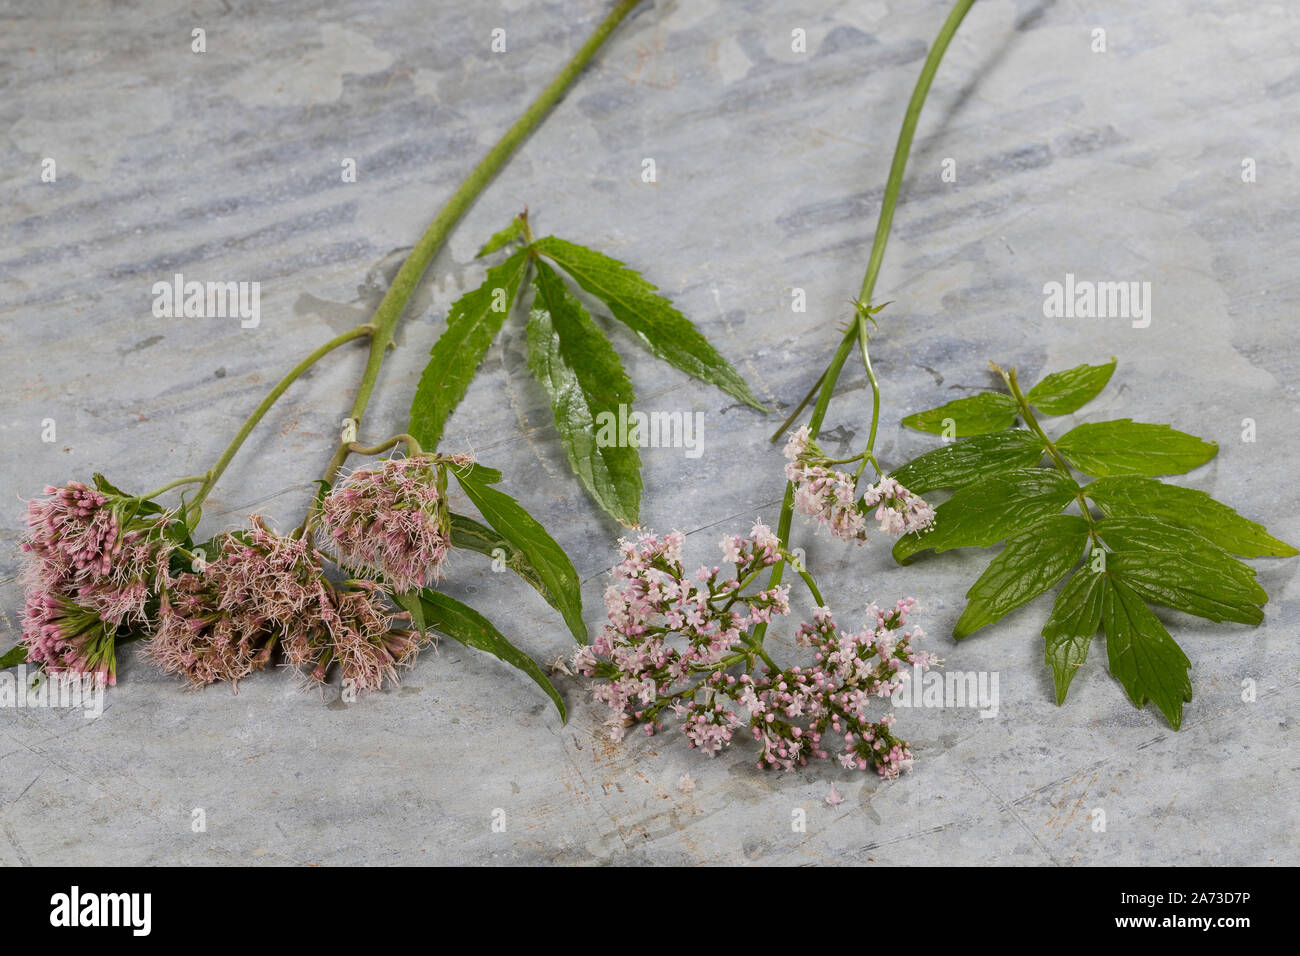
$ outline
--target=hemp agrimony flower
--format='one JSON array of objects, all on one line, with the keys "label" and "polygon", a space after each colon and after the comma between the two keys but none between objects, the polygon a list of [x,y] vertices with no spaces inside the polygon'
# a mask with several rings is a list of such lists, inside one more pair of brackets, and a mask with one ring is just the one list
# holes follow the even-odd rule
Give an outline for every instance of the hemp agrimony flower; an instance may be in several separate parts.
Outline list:
[{"label": "hemp agrimony flower", "polygon": [[[382,574],[398,593],[421,588],[438,580],[451,545],[449,515],[446,499],[446,464],[436,456],[384,460],[377,468],[356,469],[325,497],[321,511],[321,524],[332,539],[343,565]],[[447,460],[462,467],[473,463],[469,455]]]},{"label": "hemp agrimony flower", "polygon": [[[564,717],[563,702],[537,663],[516,648],[474,609],[426,586],[439,579],[451,547],[491,555],[536,588],[580,641],[585,639],[578,575],[568,558],[537,521],[496,485],[502,475],[463,456],[424,455],[413,437],[401,434],[369,450],[355,441],[397,326],[421,277],[455,225],[505,161],[555,104],[639,0],[619,0],[561,71],[472,171],[418,240],[385,294],[372,319],[315,347],[272,388],[207,472],[170,481],[149,495],[127,496],[97,476],[93,487],[75,481],[28,505],[26,605],[20,642],[0,657],[0,668],[32,660],[51,672],[115,681],[117,645],[147,639],[147,658],[197,686],[244,679],[281,654],[317,682],[337,671],[355,690],[378,690],[413,661],[429,627],[518,667],[544,688]],[[275,534],[255,517],[247,528],[196,543],[204,503],[244,442],[288,388],[334,350],[363,339],[369,344],[366,365],[318,494],[301,525],[290,535]],[[334,486],[350,456],[378,454],[404,440],[409,456],[353,472]],[[449,467],[482,518],[450,513],[445,492]],[[321,529],[352,578],[340,581],[313,537]],[[451,379],[477,364],[461,347],[474,347],[473,335],[452,350]],[[724,363],[702,376],[734,392],[745,387]],[[668,328],[655,346],[693,351],[678,329]],[[165,492],[184,487],[180,507],[166,511],[154,501]]]}]

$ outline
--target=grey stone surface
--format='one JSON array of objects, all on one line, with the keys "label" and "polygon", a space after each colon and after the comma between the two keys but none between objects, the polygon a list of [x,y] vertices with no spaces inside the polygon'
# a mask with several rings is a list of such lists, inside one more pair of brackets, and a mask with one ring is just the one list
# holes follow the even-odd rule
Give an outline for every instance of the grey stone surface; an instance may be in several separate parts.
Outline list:
[{"label": "grey stone surface", "polygon": [[[193,694],[125,652],[102,719],[61,711],[0,710],[0,863],[849,863],[1170,864],[1296,862],[1296,561],[1256,561],[1272,600],[1258,629],[1165,616],[1193,662],[1194,699],[1175,734],[1152,709],[1134,711],[1105,670],[1101,644],[1058,710],[1038,637],[1042,603],[956,648],[948,635],[984,556],[957,552],[899,569],[879,541],[852,552],[802,529],[800,539],[840,615],[914,593],[931,643],[954,669],[998,671],[1002,706],[994,720],[967,709],[901,711],[899,725],[919,755],[914,771],[894,784],[824,766],[786,775],[758,772],[746,741],[710,762],[672,736],[610,743],[579,681],[557,678],[572,711],[566,727],[533,685],[500,663],[448,643],[424,655],[400,689],[343,705],[336,689],[304,694],[284,672]],[[4,406],[0,430],[0,648],[18,638],[20,497],[96,470],[136,490],[206,468],[270,383],[318,341],[367,317],[401,257],[457,182],[585,36],[607,3],[312,2],[88,5],[73,14],[37,0],[10,0],[2,15],[0,321]],[[1293,4],[980,1],[947,54],[923,118],[877,297],[890,300],[874,350],[886,393],[880,457],[894,465],[934,443],[896,426],[902,415],[990,385],[987,359],[1039,372],[1118,355],[1118,372],[1104,396],[1077,417],[1165,421],[1221,442],[1221,455],[1186,479],[1296,541],[1295,489],[1300,128],[1299,14]],[[365,436],[399,431],[425,356],[455,296],[478,281],[475,247],[527,202],[537,228],[600,247],[638,267],[677,301],[775,409],[791,407],[825,363],[859,282],[902,109],[947,3],[680,0],[637,12],[471,211],[431,269],[384,371]],[[711,560],[717,535],[778,512],[781,458],[764,440],[776,423],[651,360],[615,329],[643,408],[705,413],[706,453],[646,450],[644,523],[688,531],[692,555]],[[596,513],[566,469],[542,392],[526,370],[521,325],[512,322],[491,354],[444,441],[506,471],[506,487],[536,512],[576,561],[594,628],[618,529]],[[285,526],[299,519],[363,364],[360,347],[326,360],[281,403],[216,490],[204,526],[217,531],[256,509]],[[569,650],[562,622],[525,587],[466,555],[447,583],[541,660]],[[150,286],[178,271],[190,278],[260,281],[262,321],[154,319]],[[1065,276],[1153,282],[1153,321],[1043,318],[1041,286]],[[847,372],[827,425],[831,436],[864,441],[870,403],[862,373]],[[507,29],[508,53],[488,51],[492,28]],[[657,160],[658,184],[640,182],[642,158]],[[42,158],[57,160],[57,183],[39,182]],[[357,159],[359,182],[340,182],[343,158]],[[207,30],[207,54],[190,52],[192,28]],[[807,290],[808,313],[791,313],[792,288]],[[808,31],[808,53],[790,51],[794,27]],[[1107,30],[1108,53],[1090,51],[1094,27]],[[957,182],[940,182],[943,158],[957,160]],[[832,780],[847,799],[834,809],[823,803]],[[1257,161],[1258,182],[1241,182],[1243,158]],[[1244,417],[1257,422],[1257,442],[1239,440]],[[791,832],[792,810],[806,811],[807,832]],[[193,809],[206,811],[207,832],[191,832]],[[40,441],[45,418],[56,420],[57,442]]]}]

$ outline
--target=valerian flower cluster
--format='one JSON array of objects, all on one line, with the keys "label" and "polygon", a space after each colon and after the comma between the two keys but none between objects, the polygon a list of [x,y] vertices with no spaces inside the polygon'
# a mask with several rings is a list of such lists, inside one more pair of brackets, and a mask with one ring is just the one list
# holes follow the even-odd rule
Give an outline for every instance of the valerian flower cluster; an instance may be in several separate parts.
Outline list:
[{"label": "valerian flower cluster", "polygon": [[224,532],[200,548],[192,545],[185,519],[149,500],[124,494],[97,476],[95,487],[74,481],[29,502],[24,541],[26,606],[21,639],[30,661],[63,678],[115,684],[117,644],[143,638],[146,659],[197,687],[220,681],[235,684],[279,658],[312,682],[325,682],[334,670],[356,690],[374,690],[398,679],[399,671],[412,663],[425,638],[409,627],[409,613],[395,609],[391,597],[439,578],[449,549],[445,469],[449,463],[470,464],[468,457],[419,456],[381,461],[376,467],[355,471],[328,492],[321,503],[321,520],[341,566],[354,576],[327,575],[328,554],[314,544],[310,533],[278,534],[255,515],[243,529]]},{"label": "valerian flower cluster", "polygon": [[867,539],[867,516],[875,509],[874,517],[883,532],[894,537],[910,532],[923,530],[933,523],[934,511],[923,499],[909,491],[890,476],[882,476],[876,484],[868,486],[859,499],[856,491],[861,472],[852,475],[832,468],[834,462],[825,455],[811,437],[809,428],[804,425],[791,434],[784,449],[786,460],[785,475],[795,488],[794,509],[827,528],[834,537],[860,543]]},{"label": "valerian flower cluster", "polygon": [[690,746],[712,757],[746,731],[759,743],[759,768],[792,770],[813,758],[836,759],[844,768],[874,769],[884,777],[896,777],[913,759],[905,742],[894,735],[892,713],[872,716],[873,704],[888,699],[914,668],[927,668],[937,661],[913,646],[922,635],[920,628],[904,629],[914,601],[906,598],[887,611],[868,607],[866,626],[857,633],[840,630],[828,608],[818,606],[796,632],[796,643],[810,650],[808,664],[779,668],[751,636],[750,628],[791,614],[788,587],[754,590],[753,581],[784,556],[777,538],[765,524],[755,524],[749,537],[725,536],[720,545],[725,561],[735,568],[725,575],[720,567],[701,567],[691,579],[684,569],[681,534],[641,535],[635,542],[621,541],[621,558],[605,597],[609,621],[593,644],[576,650],[574,668],[597,680],[594,696],[611,709],[610,732],[616,740],[637,723],[653,734],[675,716]]}]

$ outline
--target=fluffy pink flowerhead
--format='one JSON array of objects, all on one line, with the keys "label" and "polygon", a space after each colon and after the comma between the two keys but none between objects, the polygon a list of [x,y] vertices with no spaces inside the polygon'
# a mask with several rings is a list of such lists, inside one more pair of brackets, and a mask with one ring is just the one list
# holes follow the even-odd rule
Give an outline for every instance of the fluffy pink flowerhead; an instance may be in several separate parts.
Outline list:
[{"label": "fluffy pink flowerhead", "polygon": [[126,496],[96,475],[96,488],[75,480],[62,487],[46,487],[45,496],[27,502],[27,531],[20,545],[28,560],[24,576],[30,598],[41,593],[58,593],[73,598],[77,604],[92,609],[109,624],[144,622],[145,609],[174,546],[164,533],[173,516],[149,502]]},{"label": "fluffy pink flowerhead", "polygon": [[219,681],[237,682],[267,665],[277,644],[300,632],[314,630],[312,610],[322,585],[321,567],[307,542],[274,534],[254,515],[249,528],[221,535],[215,542],[218,552],[213,560],[170,579],[161,600],[155,634],[147,646],[148,656],[166,672],[179,674],[196,687]]},{"label": "fluffy pink flowerhead", "polygon": [[91,679],[100,685],[116,683],[115,636],[116,626],[106,622],[95,612],[79,605],[65,595],[50,591],[28,590],[23,621],[23,640],[28,650],[27,661],[42,665],[47,673],[68,678]]},{"label": "fluffy pink flowerhead", "polygon": [[326,496],[321,513],[322,524],[335,544],[340,561],[349,567],[381,573],[397,593],[421,588],[439,578],[450,546],[449,521],[445,498],[445,465],[430,455],[399,459],[387,459],[374,468],[355,470]]}]

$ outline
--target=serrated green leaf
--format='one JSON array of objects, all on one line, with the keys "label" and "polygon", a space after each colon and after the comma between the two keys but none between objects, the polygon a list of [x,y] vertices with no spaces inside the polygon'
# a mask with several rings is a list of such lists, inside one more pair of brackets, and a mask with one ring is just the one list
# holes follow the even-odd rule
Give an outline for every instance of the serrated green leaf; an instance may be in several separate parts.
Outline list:
[{"label": "serrated green leaf", "polygon": [[1079,425],[1061,437],[1056,443],[1057,449],[1079,470],[1095,477],[1118,475],[1138,475],[1153,476],[1186,472],[1207,462],[1217,453],[1218,445],[1163,425],[1134,422],[1130,418]]},{"label": "serrated green leaf", "polygon": [[1055,515],[1043,519],[1008,538],[1005,546],[966,594],[968,602],[954,629],[954,637],[959,640],[996,621],[1012,610],[1046,591],[1060,580],[1078,563],[1089,532],[1089,524],[1081,515]]},{"label": "serrated green leaf", "polygon": [[1193,530],[1228,552],[1242,557],[1291,556],[1299,553],[1296,548],[1268,534],[1264,526],[1247,519],[1202,491],[1166,484],[1156,479],[1136,476],[1116,476],[1098,479],[1085,486],[1084,491],[1106,515],[1116,517],[1150,516],[1169,523]]},{"label": "serrated green leaf", "polygon": [[[474,466],[468,468],[454,467],[450,469],[463,490],[494,531],[503,537],[519,557],[507,560],[507,564],[538,589],[541,594],[561,615],[578,643],[586,643],[587,633],[583,619],[580,580],[568,556],[540,524],[512,497],[491,486],[490,474]],[[453,545],[456,541],[457,528],[453,521]],[[462,540],[467,529],[461,521]]]},{"label": "serrated green leaf", "polygon": [[1027,429],[1014,429],[1006,432],[975,437],[950,444],[922,455],[892,472],[892,476],[902,485],[918,495],[937,489],[958,489],[991,474],[1037,465],[1045,453],[1045,447],[1039,438]]},{"label": "serrated green leaf", "polygon": [[604,303],[610,310],[614,318],[628,326],[655,355],[690,375],[715,386],[761,411],[767,411],[757,400],[743,379],[684,315],[647,280],[621,262],[596,251],[552,236],[537,240],[532,247],[551,259],[571,276],[581,288]]},{"label": "serrated green leaf", "polygon": [[27,658],[28,648],[20,642],[0,657],[0,670],[16,666],[25,662]]},{"label": "serrated green leaf", "polygon": [[1058,595],[1051,614],[1041,631],[1045,641],[1045,660],[1052,670],[1058,707],[1064,703],[1070,684],[1078,670],[1086,660],[1090,645],[1100,626],[1102,614],[1102,590],[1105,585],[1104,576],[1085,567],[1069,579]]},{"label": "serrated green leaf", "polygon": [[955,400],[933,409],[913,414],[902,419],[902,425],[924,432],[935,434],[946,434],[951,438],[963,438],[1002,431],[1015,423],[1018,412],[1017,402],[1011,396],[998,392],[983,392],[976,395]]},{"label": "serrated green leaf", "polygon": [[563,721],[568,721],[564,702],[542,669],[533,659],[510,643],[490,622],[474,609],[440,592],[430,589],[420,591],[425,621],[428,627],[469,647],[489,653],[521,670],[534,680],[553,701]]},{"label": "serrated green leaf", "polygon": [[481,258],[496,251],[510,243],[523,237],[523,218],[517,214],[505,228],[492,235],[476,254],[475,258]]},{"label": "serrated green leaf", "polygon": [[1192,700],[1192,689],[1188,673],[1190,661],[1138,594],[1126,584],[1108,574],[1102,576],[1102,623],[1105,634],[1110,673],[1122,683],[1135,707],[1142,708],[1149,700],[1154,701],[1174,729],[1178,729],[1181,723],[1183,702]]},{"label": "serrated green leaf", "polygon": [[430,360],[423,372],[411,405],[408,432],[427,449],[434,449],[440,441],[447,418],[463,398],[478,367],[510,311],[528,266],[528,252],[520,250],[498,265],[488,269],[483,284],[454,302],[448,314],[447,327],[432,348]]},{"label": "serrated green leaf", "polygon": [[598,426],[606,414],[617,422],[620,404],[630,411],[633,398],[632,386],[612,345],[554,271],[539,261],[535,283],[537,292],[527,330],[530,369],[549,394],[556,424],[572,469],[600,507],[628,527],[637,525],[641,492],[640,457],[635,446],[618,441],[606,443],[598,440]]},{"label": "serrated green leaf", "polygon": [[1026,394],[1025,398],[1032,405],[1048,415],[1064,415],[1075,411],[1097,396],[1109,381],[1116,367],[1116,360],[1113,356],[1109,363],[1101,365],[1081,365],[1071,369],[1047,375]]},{"label": "serrated green leaf", "polygon": [[951,499],[937,507],[934,524],[925,531],[902,535],[894,545],[893,556],[902,564],[907,564],[917,552],[928,549],[938,552],[960,547],[983,547],[991,545],[1017,530],[1047,516],[1060,513],[1075,497],[1079,487],[1072,478],[1055,469],[1023,468],[988,476],[956,492]]},{"label": "serrated green leaf", "polygon": [[1194,532],[1152,518],[1106,518],[1097,525],[1101,540],[1113,551],[1106,556],[1107,573],[1122,581],[1147,600],[1218,622],[1226,620],[1255,625],[1263,620],[1262,606],[1269,596],[1257,582],[1256,571]]}]

